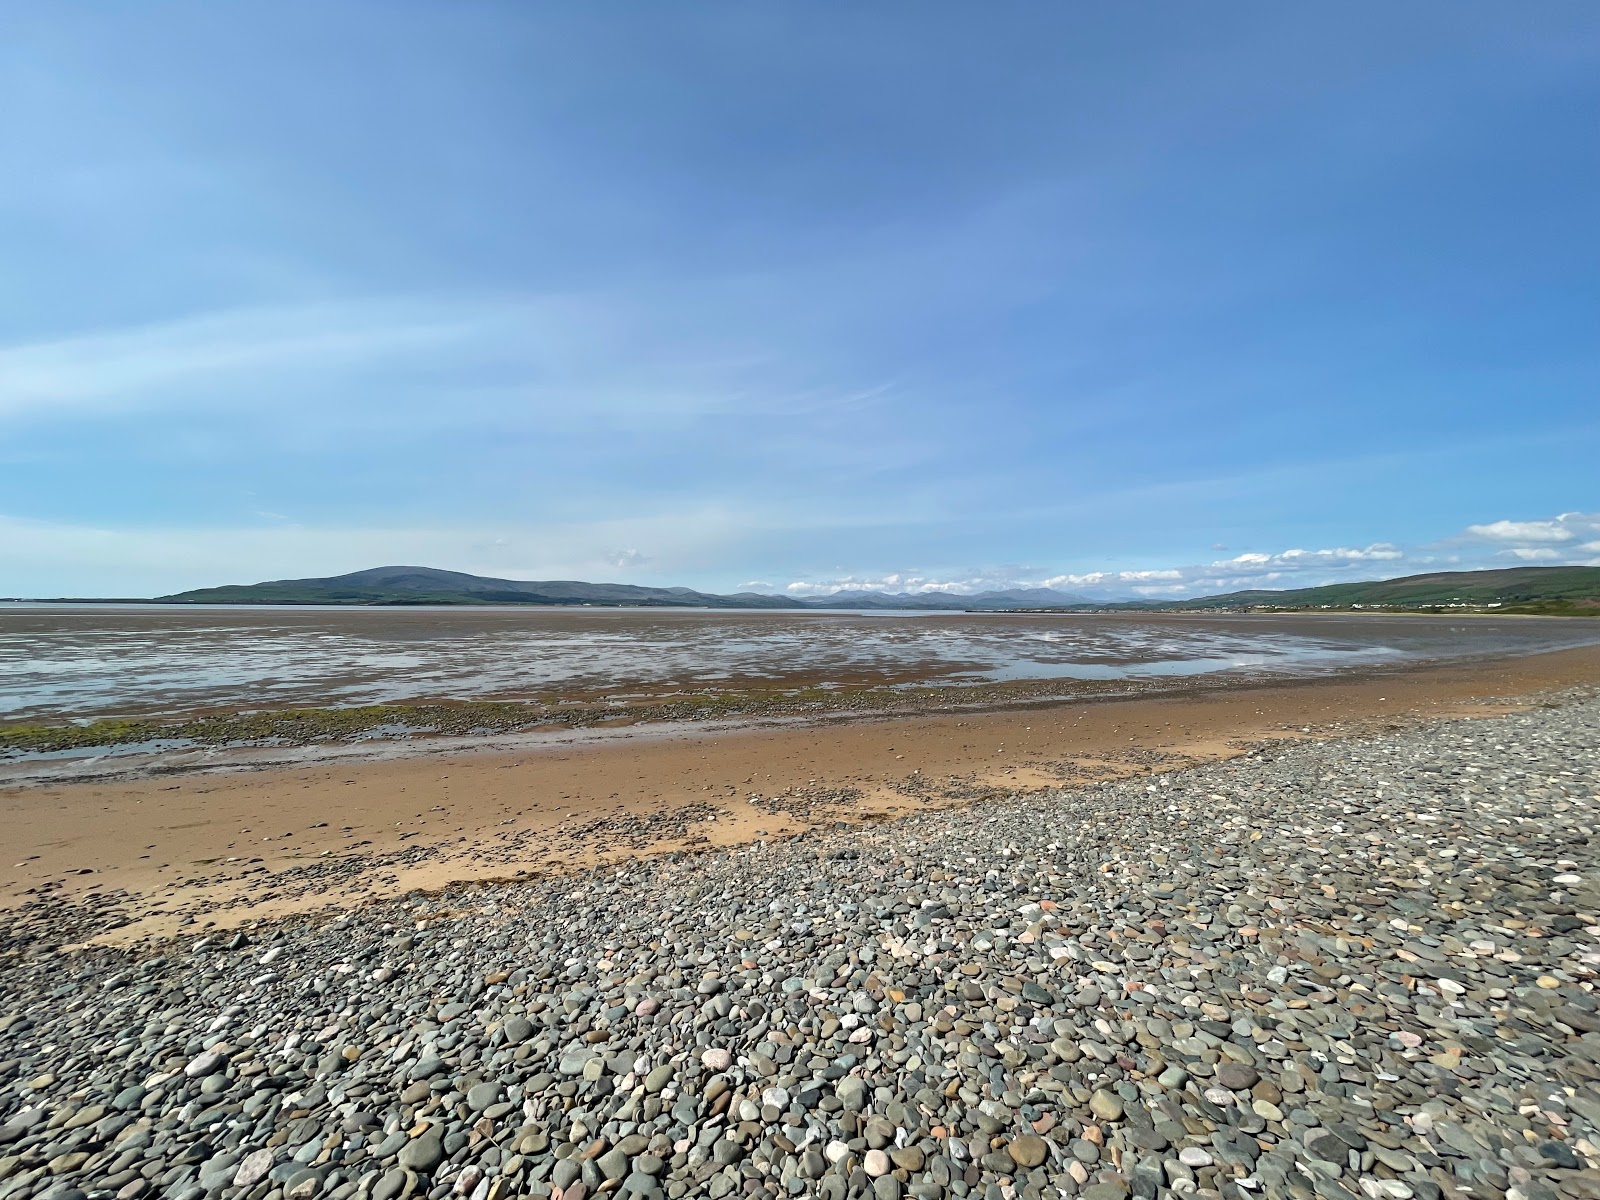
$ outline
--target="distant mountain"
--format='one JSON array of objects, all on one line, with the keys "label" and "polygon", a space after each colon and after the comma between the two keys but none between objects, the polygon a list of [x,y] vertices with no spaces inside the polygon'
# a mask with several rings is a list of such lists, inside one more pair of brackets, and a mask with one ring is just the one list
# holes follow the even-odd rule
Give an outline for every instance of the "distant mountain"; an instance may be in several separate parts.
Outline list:
[{"label": "distant mountain", "polygon": [[585,605],[655,607],[796,608],[801,606],[784,598],[747,593],[724,597],[683,588],[658,588],[621,584],[597,584],[578,581],[513,581],[417,566],[391,566],[359,571],[335,577],[271,581],[252,585],[234,585],[194,590],[159,598],[166,603],[391,605],[468,604]]},{"label": "distant mountain", "polygon": [[1042,588],[984,593],[968,596],[857,591],[803,599],[749,592],[726,595],[705,593],[686,588],[656,588],[622,584],[599,584],[576,581],[513,581],[416,566],[388,566],[333,577],[286,580],[198,589],[159,598],[162,602],[226,604],[445,605],[590,605],[644,607],[701,607],[739,609],[811,609],[824,608],[945,609],[949,610],[1031,608],[1084,604],[1083,598]]},{"label": "distant mountain", "polygon": [[1419,608],[1447,605],[1545,606],[1548,611],[1600,608],[1600,567],[1569,566],[1561,567],[1519,567],[1488,570],[1429,573],[1380,581],[1343,583],[1291,590],[1249,590],[1178,601],[1141,603],[1106,607],[1172,609],[1263,607],[1284,608],[1346,608],[1376,606]]}]

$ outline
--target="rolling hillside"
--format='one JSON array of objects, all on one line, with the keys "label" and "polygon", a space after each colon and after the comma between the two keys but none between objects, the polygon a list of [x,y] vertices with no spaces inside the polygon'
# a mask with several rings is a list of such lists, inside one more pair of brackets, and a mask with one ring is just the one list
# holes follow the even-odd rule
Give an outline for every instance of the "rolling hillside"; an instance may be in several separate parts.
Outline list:
[{"label": "rolling hillside", "polygon": [[160,598],[163,602],[190,603],[390,605],[486,605],[509,604],[546,605],[592,604],[643,607],[794,608],[801,606],[784,598],[748,593],[727,597],[682,588],[655,588],[621,584],[597,584],[578,581],[518,581],[483,577],[425,567],[393,566],[359,571],[336,577],[283,580],[194,590]]},{"label": "rolling hillside", "polygon": [[1600,567],[1567,566],[1563,567],[1519,567],[1491,570],[1431,573],[1380,581],[1344,583],[1292,590],[1250,590],[1140,607],[1223,608],[1255,607],[1304,608],[1374,606],[1421,608],[1448,605],[1496,605],[1506,608],[1541,607],[1547,610],[1600,608]]}]

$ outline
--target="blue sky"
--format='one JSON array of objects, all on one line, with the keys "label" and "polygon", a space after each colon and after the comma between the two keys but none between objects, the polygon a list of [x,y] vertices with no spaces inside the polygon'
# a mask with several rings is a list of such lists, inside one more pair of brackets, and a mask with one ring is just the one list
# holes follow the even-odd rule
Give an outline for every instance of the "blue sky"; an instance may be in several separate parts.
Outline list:
[{"label": "blue sky", "polygon": [[0,69],[0,594],[137,594],[411,562],[496,575],[819,591],[844,583],[957,589],[1042,581],[1097,594],[1165,594],[1407,573],[1436,566],[1600,561],[1600,8],[1583,3],[976,5],[965,3],[384,3],[9,5]]}]

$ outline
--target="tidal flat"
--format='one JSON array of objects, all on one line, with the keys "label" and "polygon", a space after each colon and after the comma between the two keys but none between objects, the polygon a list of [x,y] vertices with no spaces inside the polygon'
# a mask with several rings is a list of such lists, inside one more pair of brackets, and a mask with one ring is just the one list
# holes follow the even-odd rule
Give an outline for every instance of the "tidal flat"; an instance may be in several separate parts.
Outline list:
[{"label": "tidal flat", "polygon": [[1143,694],[1522,655],[1600,642],[1600,627],[1585,621],[1318,614],[1204,616],[1124,614],[799,613],[597,609],[343,609],[11,604],[0,610],[0,759],[164,760],[197,747],[292,747],[416,738],[466,738],[544,729],[910,712]]}]

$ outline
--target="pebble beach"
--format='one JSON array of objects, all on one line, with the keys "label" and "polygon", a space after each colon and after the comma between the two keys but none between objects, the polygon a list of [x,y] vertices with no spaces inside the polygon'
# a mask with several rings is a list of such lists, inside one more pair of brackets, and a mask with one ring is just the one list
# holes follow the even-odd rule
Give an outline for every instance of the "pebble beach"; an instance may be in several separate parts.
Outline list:
[{"label": "pebble beach", "polygon": [[1580,689],[1519,713],[1371,736],[1266,746],[1230,761],[850,827],[516,883],[477,883],[181,941],[60,951],[18,926],[0,943],[0,1200],[265,1200],[555,1197],[1055,1197],[1583,1198],[1600,1194],[1600,701]]}]

